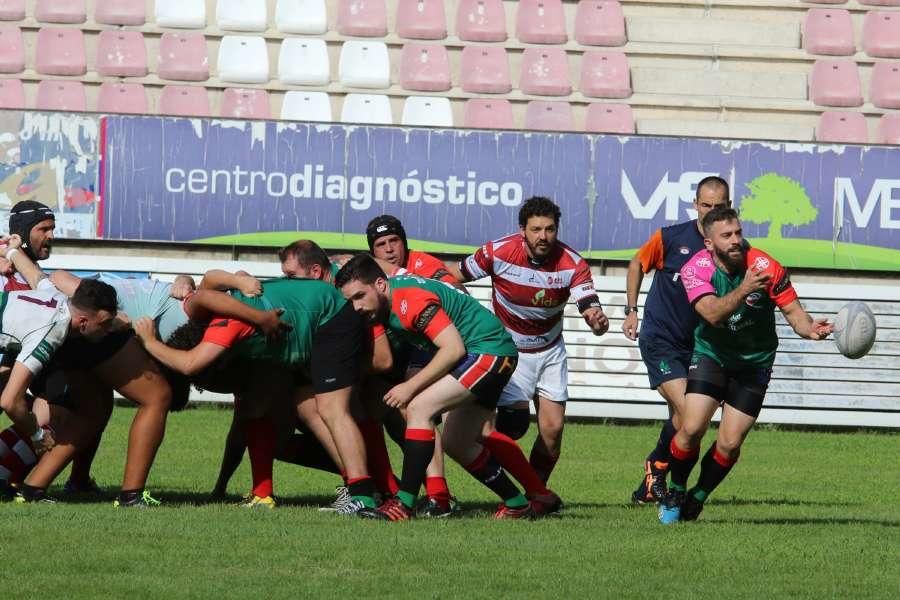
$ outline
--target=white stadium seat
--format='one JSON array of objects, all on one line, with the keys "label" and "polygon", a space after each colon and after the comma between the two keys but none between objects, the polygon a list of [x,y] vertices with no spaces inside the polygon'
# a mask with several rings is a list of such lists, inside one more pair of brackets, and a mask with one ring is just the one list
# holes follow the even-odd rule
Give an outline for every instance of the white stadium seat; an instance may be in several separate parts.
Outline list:
[{"label": "white stadium seat", "polygon": [[405,99],[401,121],[401,125],[419,126],[453,127],[453,118],[451,104],[449,98],[443,97],[433,97],[411,96]]},{"label": "white stadium seat", "polygon": [[348,41],[343,44],[341,52],[339,66],[339,76],[341,84],[351,87],[370,88],[387,88],[390,84],[390,64],[387,46],[384,42],[366,41]]},{"label": "white stadium seat", "polygon": [[206,27],[206,5],[205,0],[155,0],[155,16],[156,24],[161,27],[200,29]]},{"label": "white stadium seat", "polygon": [[269,79],[269,73],[268,54],[265,39],[259,36],[233,36],[227,35],[222,38],[219,48],[218,59],[218,76],[223,81],[239,83],[266,83]]},{"label": "white stadium seat", "polygon": [[393,123],[390,101],[387,95],[359,94],[350,93],[345,97],[340,120],[345,123],[382,124],[389,125]]},{"label": "white stadium seat", "polygon": [[275,14],[276,27],[280,32],[310,35],[317,35],[324,34],[327,30],[327,17],[325,0],[278,0],[276,5]]},{"label": "white stadium seat", "polygon": [[265,31],[267,27],[267,13],[266,0],[217,0],[216,9],[216,21],[219,29],[230,31]]},{"label": "white stadium seat", "polygon": [[331,122],[332,118],[331,105],[328,95],[324,92],[289,91],[284,97],[280,117],[285,120],[314,121]]},{"label": "white stadium seat", "polygon": [[296,85],[327,85],[330,80],[330,63],[326,43],[322,38],[285,38],[281,44],[278,62],[278,78],[282,83]]}]

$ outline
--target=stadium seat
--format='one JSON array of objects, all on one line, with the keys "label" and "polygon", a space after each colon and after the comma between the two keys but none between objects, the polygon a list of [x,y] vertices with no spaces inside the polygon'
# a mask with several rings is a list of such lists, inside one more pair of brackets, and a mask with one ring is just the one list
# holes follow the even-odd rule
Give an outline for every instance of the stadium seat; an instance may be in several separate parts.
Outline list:
[{"label": "stadium seat", "polygon": [[449,98],[443,97],[432,97],[410,96],[405,99],[401,120],[401,125],[418,126],[453,127],[453,122],[452,110]]},{"label": "stadium seat", "polygon": [[520,42],[539,44],[564,44],[567,40],[566,26],[562,0],[520,0],[517,4],[516,30],[517,38]]},{"label": "stadium seat", "polygon": [[862,32],[862,45],[864,52],[870,56],[882,58],[900,58],[900,13],[883,11],[870,11],[865,14]]},{"label": "stadium seat", "polygon": [[859,0],[859,3],[863,5],[882,6],[900,6],[900,0]]},{"label": "stadium seat", "polygon": [[205,87],[199,86],[166,85],[162,89],[159,100],[159,113],[164,115],[187,116],[210,116],[210,107],[208,94]]},{"label": "stadium seat", "polygon": [[868,134],[865,117],[861,113],[837,111],[824,111],[820,117],[815,133],[816,141],[834,143],[868,143]]},{"label": "stadium seat", "polygon": [[583,53],[580,84],[580,91],[585,95],[591,97],[616,98],[628,98],[632,93],[628,61],[624,52],[612,52],[593,50]]},{"label": "stadium seat", "polygon": [[809,97],[816,104],[822,106],[849,107],[863,105],[860,77],[856,63],[850,59],[817,59],[814,64],[809,80]]},{"label": "stadium seat", "polygon": [[900,144],[900,113],[883,114],[879,121],[878,128],[878,143],[889,144]]},{"label": "stadium seat", "polygon": [[397,33],[401,38],[436,40],[444,39],[447,35],[446,19],[444,9],[444,2],[440,0],[399,0],[396,15],[396,27]]},{"label": "stadium seat", "polygon": [[289,120],[329,122],[333,120],[330,101],[328,95],[324,92],[289,91],[284,97],[280,115],[281,119]]},{"label": "stadium seat", "polygon": [[574,36],[578,43],[584,45],[619,46],[626,44],[625,20],[621,4],[616,0],[580,0],[576,10]]},{"label": "stadium seat", "polygon": [[575,129],[572,107],[568,102],[552,101],[530,101],[526,108],[524,125],[525,129],[541,131],[571,131]]},{"label": "stadium seat", "polygon": [[294,85],[327,85],[330,80],[330,62],[325,40],[318,38],[285,38],[281,44],[278,62],[278,78],[282,83]]},{"label": "stadium seat", "polygon": [[264,83],[269,81],[269,72],[268,53],[265,39],[261,36],[239,36],[227,35],[222,37],[219,47],[217,65],[218,77],[225,82],[243,83],[247,84],[258,83]]},{"label": "stadium seat", "polygon": [[502,47],[496,46],[480,46],[468,45],[463,48],[461,60],[461,87],[465,92],[474,93],[509,93],[512,87],[509,67],[506,50]]},{"label": "stadium seat", "polygon": [[512,105],[507,99],[469,99],[464,106],[463,127],[474,128],[486,128],[509,129],[514,128]]},{"label": "stadium seat", "polygon": [[202,33],[164,33],[160,38],[157,70],[158,76],[165,79],[191,81],[206,81],[209,77],[209,65],[206,40]]},{"label": "stadium seat", "polygon": [[266,0],[217,0],[216,7],[216,20],[218,28],[225,31],[264,31],[268,28],[267,19],[267,11]]},{"label": "stadium seat", "polygon": [[402,47],[400,70],[399,76],[401,85],[404,89],[418,91],[445,91],[451,89],[451,80],[449,58],[447,50],[443,45],[410,43]]},{"label": "stadium seat", "polygon": [[807,0],[811,3],[818,4],[844,4],[848,1],[846,0]]},{"label": "stadium seat", "polygon": [[457,37],[464,41],[489,42],[502,42],[507,40],[506,21],[506,16],[502,0],[459,0],[457,11],[456,28]]},{"label": "stadium seat", "polygon": [[85,43],[83,34],[81,30],[72,28],[41,28],[38,33],[36,44],[36,69],[38,73],[50,75],[84,75],[86,71]]},{"label": "stadium seat", "polygon": [[155,0],[155,16],[156,24],[160,27],[197,29],[206,27],[206,0]]},{"label": "stadium seat", "polygon": [[635,130],[635,124],[632,110],[630,106],[626,104],[591,103],[587,108],[585,126],[585,131],[595,133],[633,134]]},{"label": "stadium seat", "polygon": [[104,82],[99,89],[97,101],[97,112],[144,114],[148,112],[148,104],[146,95],[143,85],[130,83]]},{"label": "stadium seat", "polygon": [[900,61],[893,62],[875,62],[871,77],[869,98],[872,104],[880,108],[893,109],[900,109]]},{"label": "stadium seat", "polygon": [[84,86],[80,81],[44,80],[38,83],[36,102],[35,106],[37,110],[51,110],[83,112],[87,110],[86,103],[86,95]]},{"label": "stadium seat", "polygon": [[267,119],[271,117],[268,92],[260,89],[243,89],[229,88],[224,90],[220,110],[221,116],[226,117],[254,119]]},{"label": "stadium seat", "polygon": [[310,35],[321,35],[327,31],[327,16],[325,0],[277,0],[275,15],[276,27],[280,32]]},{"label": "stadium seat", "polygon": [[385,42],[367,41],[351,41],[344,42],[341,51],[339,65],[339,77],[341,84],[352,87],[371,88],[387,88],[390,84],[390,67],[388,51]]},{"label": "stadium seat", "polygon": [[387,14],[384,0],[338,0],[337,28],[340,35],[368,37],[383,37],[387,35]]},{"label": "stadium seat", "polygon": [[9,21],[15,21],[24,20],[26,16],[25,0],[3,0],[0,4],[0,20]]},{"label": "stadium seat", "polygon": [[141,77],[146,76],[148,71],[146,50],[142,33],[138,31],[114,30],[103,30],[98,37],[97,48],[96,69],[99,74],[105,77]]},{"label": "stadium seat", "polygon": [[16,25],[0,24],[0,73],[19,73],[23,71],[25,67],[25,62],[24,39],[21,30]]},{"label": "stadium seat", "polygon": [[0,108],[13,109],[21,109],[25,108],[25,96],[24,87],[21,81],[16,79],[0,79]]},{"label": "stadium seat", "polygon": [[97,23],[115,25],[126,25],[137,26],[144,25],[146,21],[146,4],[144,0],[96,0],[94,19]]},{"label": "stadium seat", "polygon": [[54,23],[77,24],[84,23],[86,19],[86,15],[85,0],[37,0],[35,7],[35,17],[37,21],[44,23]]},{"label": "stadium seat", "polygon": [[519,87],[526,94],[557,96],[568,95],[571,91],[569,80],[568,62],[566,53],[563,48],[541,48],[531,47],[524,50],[522,57]]},{"label": "stadium seat", "polygon": [[359,94],[350,93],[345,96],[341,113],[341,122],[348,123],[382,124],[389,125],[393,123],[390,100],[387,95]]},{"label": "stadium seat", "polygon": [[854,40],[853,25],[849,11],[842,9],[813,8],[808,10],[802,26],[802,33],[803,49],[812,54],[837,55],[853,55],[856,50]]}]

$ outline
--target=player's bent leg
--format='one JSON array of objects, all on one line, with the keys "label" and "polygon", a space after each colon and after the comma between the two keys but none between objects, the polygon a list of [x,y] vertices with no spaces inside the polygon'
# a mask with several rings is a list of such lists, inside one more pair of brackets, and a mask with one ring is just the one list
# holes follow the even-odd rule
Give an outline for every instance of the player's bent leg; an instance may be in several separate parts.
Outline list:
[{"label": "player's bent leg", "polygon": [[495,429],[514,440],[519,440],[527,433],[530,422],[530,410],[528,401],[525,400],[507,405],[498,405],[495,420]]},{"label": "player's bent leg", "polygon": [[536,409],[539,433],[534,442],[529,460],[542,481],[547,482],[558,460],[561,453],[565,416],[565,401],[560,401],[539,395],[536,402]]},{"label": "player's bent leg", "polygon": [[364,507],[374,508],[374,483],[368,473],[364,439],[359,428],[350,411],[350,404],[353,391],[353,387],[345,387],[340,389],[326,392],[316,391],[316,406],[333,439],[341,462],[345,468],[347,485],[350,494],[360,505],[356,509]]},{"label": "player's bent leg", "polygon": [[315,393],[311,386],[303,385],[294,389],[294,399],[297,415],[300,420],[323,447],[332,461],[341,473],[346,472],[330,431],[318,410]]}]

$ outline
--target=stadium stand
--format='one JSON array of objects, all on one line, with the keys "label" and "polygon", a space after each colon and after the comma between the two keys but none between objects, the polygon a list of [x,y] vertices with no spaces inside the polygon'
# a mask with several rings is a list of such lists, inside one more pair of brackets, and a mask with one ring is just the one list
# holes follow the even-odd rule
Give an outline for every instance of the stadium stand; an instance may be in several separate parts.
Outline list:
[{"label": "stadium stand", "polygon": [[35,10],[35,17],[39,22],[46,23],[80,24],[86,21],[86,11],[85,0],[37,0]]},{"label": "stadium stand", "polygon": [[36,107],[40,110],[81,111],[86,111],[86,94],[84,86],[81,82],[75,81],[51,80],[44,80],[39,83],[37,91]]},{"label": "stadium stand", "polygon": [[144,86],[140,84],[105,82],[99,88],[97,103],[97,111],[116,113],[131,113],[140,114],[148,112],[148,103]]},{"label": "stadium stand", "polygon": [[327,18],[325,0],[277,0],[275,11],[275,26],[279,32],[288,34],[319,35],[324,34],[327,30]]},{"label": "stadium stand", "polygon": [[440,97],[409,96],[405,101],[401,119],[401,125],[418,126],[452,127],[454,123],[449,99]]},{"label": "stadium stand", "polygon": [[280,114],[281,119],[290,120],[323,122],[333,121],[330,101],[327,94],[323,92],[290,91],[285,95]]},{"label": "stadium stand", "polygon": [[853,55],[856,51],[852,20],[849,12],[845,9],[810,9],[803,23],[802,34],[803,47],[808,53],[827,55]]},{"label": "stadium stand", "polygon": [[326,43],[323,39],[301,38],[287,38],[282,41],[278,57],[278,78],[281,83],[290,85],[317,86],[327,85],[330,80],[330,65]]},{"label": "stadium stand", "polygon": [[882,11],[870,11],[865,16],[862,32],[862,47],[866,54],[872,57],[887,58],[900,58],[900,15]]},{"label": "stadium stand", "polygon": [[26,104],[25,99],[25,92],[24,87],[21,81],[17,79],[4,79],[0,81],[0,108],[18,109],[25,108]]},{"label": "stadium stand", "polygon": [[95,5],[94,20],[99,24],[130,26],[141,26],[145,24],[146,20],[146,3],[142,0],[96,0]]},{"label": "stadium stand", "polygon": [[96,56],[96,70],[99,75],[106,77],[145,77],[148,72],[147,58],[143,35],[137,31],[122,31],[107,30],[99,32]]},{"label": "stadium stand", "polygon": [[344,100],[341,115],[341,122],[348,123],[383,124],[388,125],[393,123],[391,103],[386,95],[374,94],[363,94],[351,93],[346,96]]},{"label": "stadium stand", "polygon": [[251,32],[264,32],[268,27],[266,0],[217,0],[216,7],[216,21],[218,28],[224,31]]},{"label": "stadium stand", "polygon": [[21,30],[17,27],[12,25],[0,25],[0,72],[4,73],[15,74],[21,73],[25,68],[25,56],[24,41]]},{"label": "stadium stand", "polygon": [[224,91],[220,114],[224,117],[247,119],[267,119],[271,118],[268,93],[264,90],[252,89],[229,88]]},{"label": "stadium stand", "polygon": [[588,107],[585,124],[586,132],[629,134],[634,133],[635,127],[633,113],[631,107],[626,104],[606,104],[594,103]]},{"label": "stadium stand", "polygon": [[397,4],[396,19],[397,34],[402,38],[411,39],[434,40],[441,40],[447,37],[447,29],[444,2],[440,0],[399,0]]},{"label": "stadium stand", "polygon": [[847,143],[866,143],[868,139],[867,127],[864,117],[861,113],[833,111],[824,111],[821,116],[816,131],[816,140],[822,142]]},{"label": "stadium stand", "polygon": [[499,99],[471,99],[466,102],[463,123],[463,127],[480,128],[512,128],[514,125],[512,107],[509,100]]},{"label": "stadium stand", "polygon": [[900,113],[885,114],[880,119],[878,127],[878,143],[889,144],[900,144]]},{"label": "stadium stand", "polygon": [[442,45],[430,44],[406,43],[401,50],[400,75],[400,84],[405,90],[435,92],[446,91],[451,88],[451,78],[449,58],[446,48]]}]

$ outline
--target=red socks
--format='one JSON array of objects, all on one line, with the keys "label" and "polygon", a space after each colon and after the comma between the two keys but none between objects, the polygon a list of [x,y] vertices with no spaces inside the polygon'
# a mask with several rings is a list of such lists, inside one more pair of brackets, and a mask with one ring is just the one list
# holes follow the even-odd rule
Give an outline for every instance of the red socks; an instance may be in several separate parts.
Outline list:
[{"label": "red socks", "polygon": [[274,427],[269,417],[263,417],[244,421],[243,426],[250,460],[253,485],[252,493],[259,498],[273,495],[273,466],[275,455],[275,432]]},{"label": "red socks", "polygon": [[426,477],[425,482],[426,494],[427,496],[436,500],[441,503],[446,503],[450,501],[450,493],[445,477]]},{"label": "red socks", "polygon": [[384,494],[396,495],[399,488],[391,466],[390,459],[386,447],[381,423],[374,420],[368,419],[358,425],[364,440],[368,467],[378,491]]},{"label": "red socks", "polygon": [[549,494],[549,490],[538,474],[526,458],[523,452],[516,442],[506,435],[495,430],[487,437],[482,439],[482,445],[493,455],[503,468],[517,480],[525,489],[526,496]]}]

